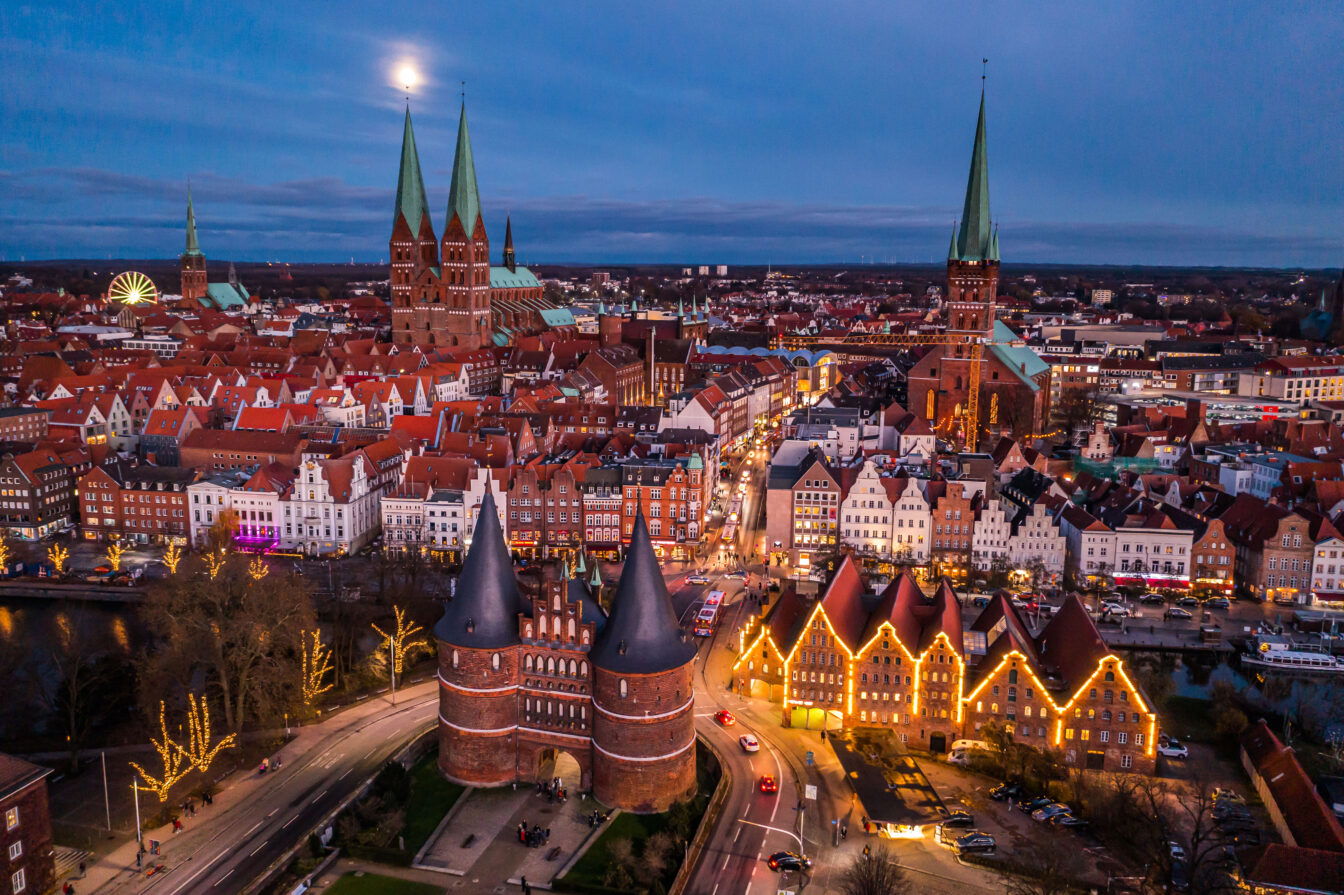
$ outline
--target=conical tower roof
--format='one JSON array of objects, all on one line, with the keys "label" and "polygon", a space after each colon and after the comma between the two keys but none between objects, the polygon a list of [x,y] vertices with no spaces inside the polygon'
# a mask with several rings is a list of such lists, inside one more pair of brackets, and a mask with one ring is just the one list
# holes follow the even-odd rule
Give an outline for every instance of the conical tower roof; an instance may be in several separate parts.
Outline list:
[{"label": "conical tower roof", "polygon": [[482,649],[500,648],[518,643],[518,615],[528,611],[517,586],[512,563],[499,521],[493,494],[487,490],[479,515],[472,542],[458,580],[455,594],[433,631],[437,640],[455,646]]},{"label": "conical tower roof", "polygon": [[503,252],[503,265],[508,268],[511,272],[516,271],[517,261],[513,241],[511,226],[511,216],[506,217],[506,225],[505,238]]},{"label": "conical tower roof", "polygon": [[185,244],[185,255],[192,256],[198,256],[202,254],[198,241],[193,199],[189,187],[188,192]]},{"label": "conical tower roof", "polygon": [[393,223],[394,228],[399,218],[404,218],[412,235],[418,236],[428,207],[418,154],[414,136],[410,112],[408,105],[405,115],[402,147]]},{"label": "conical tower roof", "polygon": [[447,213],[448,224],[457,215],[467,236],[471,236],[481,215],[481,208],[464,101],[461,108],[455,157]]},{"label": "conical tower roof", "polygon": [[948,256],[948,261],[958,261],[960,258],[957,241],[958,237],[957,225],[954,223],[952,230],[951,238]]},{"label": "conical tower roof", "polygon": [[607,624],[595,642],[590,657],[595,666],[614,673],[652,674],[677,668],[691,661],[697,648],[686,640],[672,606],[658,562],[653,550],[644,518],[641,511],[636,517],[630,546]]},{"label": "conical tower roof", "polygon": [[991,243],[990,202],[985,119],[985,97],[982,91],[977,125],[963,211],[957,241],[957,255],[961,261],[982,261],[989,258]]}]

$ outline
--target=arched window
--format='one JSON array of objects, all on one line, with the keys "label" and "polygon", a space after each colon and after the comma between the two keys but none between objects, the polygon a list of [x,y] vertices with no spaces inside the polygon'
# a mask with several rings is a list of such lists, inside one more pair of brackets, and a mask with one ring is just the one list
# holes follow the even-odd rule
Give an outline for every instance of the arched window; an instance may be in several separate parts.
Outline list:
[{"label": "arched window", "polygon": [[624,678],[619,681],[619,693],[622,698],[626,698],[628,690],[627,682]]},{"label": "arched window", "polygon": [[570,676],[577,676],[577,664],[574,659],[570,659],[568,663],[568,672]]},{"label": "arched window", "polygon": [[525,656],[524,668],[526,672],[531,672],[534,666],[533,657],[531,654]]},{"label": "arched window", "polygon": [[586,645],[589,641],[589,632],[585,629],[582,633],[582,642]]},{"label": "arched window", "polygon": [[458,652],[455,648],[451,654],[451,663],[453,668],[457,668],[459,665],[459,656]]},{"label": "arched window", "polygon": [[500,669],[501,661],[501,657],[500,653],[496,652],[492,654],[491,664],[493,670],[497,671]]},{"label": "arched window", "polygon": [[546,616],[544,613],[540,615],[538,622],[539,626],[539,633],[542,638],[546,638],[547,630]]},{"label": "arched window", "polygon": [[580,665],[579,674],[586,677],[588,673],[588,667],[586,662],[581,662]]},{"label": "arched window", "polygon": [[568,638],[571,642],[575,639],[576,629],[576,624],[575,619],[571,617],[568,621]]},{"label": "arched window", "polygon": [[531,639],[532,635],[532,627],[531,623],[526,623],[524,633],[525,638]]},{"label": "arched window", "polygon": [[546,674],[554,674],[555,666],[553,657],[548,657],[546,661]]}]

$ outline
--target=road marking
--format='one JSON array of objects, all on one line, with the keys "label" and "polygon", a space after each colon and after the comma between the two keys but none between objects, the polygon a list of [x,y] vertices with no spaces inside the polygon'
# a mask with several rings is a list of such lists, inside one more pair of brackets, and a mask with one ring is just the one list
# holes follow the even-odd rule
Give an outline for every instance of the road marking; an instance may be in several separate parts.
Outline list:
[{"label": "road marking", "polygon": [[249,857],[253,857],[257,855],[268,843],[264,841],[256,847],[250,854]]},{"label": "road marking", "polygon": [[716,882],[711,892],[711,895],[716,895],[717,892],[720,884]]},{"label": "road marking", "polygon": [[353,768],[348,768],[345,772],[337,778],[338,782],[343,779],[352,772]]},{"label": "road marking", "polygon": [[742,835],[743,830],[741,827],[739,827],[733,841],[735,846]]},{"label": "road marking", "polygon": [[232,868],[224,874],[212,887],[218,886],[224,882],[233,871],[233,870],[237,868]]},{"label": "road marking", "polygon": [[738,819],[738,823],[747,824],[787,835],[795,839],[799,844],[800,851],[804,850],[801,838],[795,833],[791,831],[743,819]]},{"label": "road marking", "polygon": [[281,830],[287,827],[297,819],[297,814],[288,820],[283,824]]},{"label": "road marking", "polygon": [[724,860],[721,865],[721,870],[726,869],[730,858],[729,854],[725,854]]},{"label": "road marking", "polygon": [[242,838],[245,838],[249,836],[254,832],[261,826],[262,822],[258,821],[252,828],[247,831]]},{"label": "road marking", "polygon": [[277,813],[279,809],[277,808],[273,809],[270,813],[266,815],[267,819],[268,819]]},{"label": "road marking", "polygon": [[323,797],[327,793],[328,789],[324,789],[314,797],[313,801],[315,802]]}]

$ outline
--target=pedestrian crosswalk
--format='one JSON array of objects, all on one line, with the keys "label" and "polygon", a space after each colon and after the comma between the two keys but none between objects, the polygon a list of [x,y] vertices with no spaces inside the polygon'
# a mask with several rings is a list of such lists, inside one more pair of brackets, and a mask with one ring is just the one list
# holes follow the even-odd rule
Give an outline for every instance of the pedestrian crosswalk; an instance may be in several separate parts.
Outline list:
[{"label": "pedestrian crosswalk", "polygon": [[91,856],[89,851],[61,846],[55,846],[54,851],[54,857],[56,880],[63,880],[70,877],[79,877],[79,864],[90,862]]}]

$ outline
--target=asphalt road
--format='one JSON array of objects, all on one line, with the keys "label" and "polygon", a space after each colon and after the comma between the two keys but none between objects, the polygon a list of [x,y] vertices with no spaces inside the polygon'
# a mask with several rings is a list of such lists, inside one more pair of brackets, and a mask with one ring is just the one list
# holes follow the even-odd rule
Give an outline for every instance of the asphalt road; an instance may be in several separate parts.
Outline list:
[{"label": "asphalt road", "polygon": [[180,893],[243,892],[412,739],[433,727],[437,692],[432,681],[403,694],[395,708],[382,699],[386,709],[336,726],[320,740],[263,779],[250,796],[174,838],[160,859],[168,871],[152,876],[118,877],[98,891],[176,895]]}]

